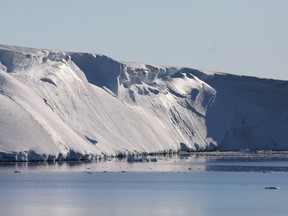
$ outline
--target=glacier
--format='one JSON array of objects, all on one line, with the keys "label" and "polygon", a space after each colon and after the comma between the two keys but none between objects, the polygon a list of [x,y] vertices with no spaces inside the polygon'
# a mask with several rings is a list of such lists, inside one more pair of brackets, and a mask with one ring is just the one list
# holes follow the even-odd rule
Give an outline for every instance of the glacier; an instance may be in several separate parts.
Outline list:
[{"label": "glacier", "polygon": [[160,66],[138,63],[117,61],[104,55],[86,53],[53,51],[45,49],[37,49],[4,45],[0,46],[0,161],[26,161],[83,160],[107,157],[149,154],[165,154],[176,153],[180,151],[203,151],[276,150],[288,150],[288,101],[288,81],[267,79],[177,67]]}]

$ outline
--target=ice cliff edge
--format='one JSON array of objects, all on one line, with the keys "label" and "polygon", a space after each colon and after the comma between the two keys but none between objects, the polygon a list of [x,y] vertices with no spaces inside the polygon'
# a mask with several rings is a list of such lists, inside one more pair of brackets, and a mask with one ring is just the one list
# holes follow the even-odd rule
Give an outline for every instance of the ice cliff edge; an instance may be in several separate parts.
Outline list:
[{"label": "ice cliff edge", "polygon": [[127,62],[119,62],[106,56],[86,53],[64,52],[0,45],[0,161],[53,160],[66,160],[91,159],[96,157],[148,153],[161,153],[176,152],[185,146],[186,150],[197,151],[204,150],[288,150],[288,105],[287,101],[288,91],[288,82],[217,73],[210,73],[188,68],[167,67]]}]

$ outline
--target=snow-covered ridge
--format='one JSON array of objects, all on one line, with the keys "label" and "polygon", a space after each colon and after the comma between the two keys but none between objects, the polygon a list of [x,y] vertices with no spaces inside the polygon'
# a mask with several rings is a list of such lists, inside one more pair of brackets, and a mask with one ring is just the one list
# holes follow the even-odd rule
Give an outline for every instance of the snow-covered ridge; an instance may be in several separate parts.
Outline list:
[{"label": "snow-covered ridge", "polygon": [[288,150],[288,136],[286,132],[288,128],[288,82],[200,71],[196,69],[168,67],[117,61],[106,56],[86,53],[62,52],[0,45],[0,160],[24,161],[35,160],[91,159],[96,157],[150,153],[167,153],[181,150],[240,150],[244,149],[255,150]]}]

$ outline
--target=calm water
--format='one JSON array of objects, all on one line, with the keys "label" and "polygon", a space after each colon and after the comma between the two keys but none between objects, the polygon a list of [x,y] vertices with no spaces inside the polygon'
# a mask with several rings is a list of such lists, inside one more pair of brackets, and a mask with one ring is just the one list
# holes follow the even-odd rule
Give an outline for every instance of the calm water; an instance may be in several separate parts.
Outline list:
[{"label": "calm water", "polygon": [[[169,215],[226,216],[237,215],[270,216],[287,215],[288,211],[287,199],[288,195],[288,172],[284,171],[288,166],[287,161],[256,161],[242,160],[226,161],[195,159],[188,158],[186,159],[170,159],[156,162],[129,164],[123,161],[115,161],[92,163],[68,163],[47,165],[39,163],[25,164],[1,164],[0,169],[0,205],[1,215],[21,215],[25,216],[42,215],[117,215]],[[265,190],[265,186],[279,186],[280,190]],[[278,170],[277,172],[263,172],[263,171]],[[18,169],[20,173],[13,172]]]}]

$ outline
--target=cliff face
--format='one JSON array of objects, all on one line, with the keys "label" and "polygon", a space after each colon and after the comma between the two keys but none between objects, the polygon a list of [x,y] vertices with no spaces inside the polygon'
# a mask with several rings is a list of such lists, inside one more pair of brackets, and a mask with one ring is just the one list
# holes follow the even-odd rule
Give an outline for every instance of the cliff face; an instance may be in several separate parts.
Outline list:
[{"label": "cliff face", "polygon": [[212,73],[186,68],[163,67],[151,65],[116,61],[106,56],[83,53],[68,53],[0,45],[0,160],[43,160],[66,159],[81,159],[107,155],[172,152],[184,147],[193,150],[230,150],[251,149],[288,150],[287,140],[288,116],[287,107],[288,83],[284,81],[269,80],[224,74]]}]

